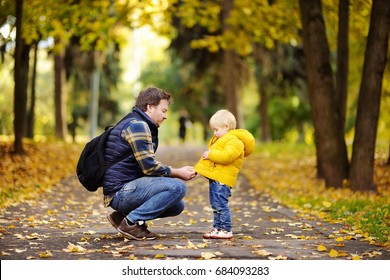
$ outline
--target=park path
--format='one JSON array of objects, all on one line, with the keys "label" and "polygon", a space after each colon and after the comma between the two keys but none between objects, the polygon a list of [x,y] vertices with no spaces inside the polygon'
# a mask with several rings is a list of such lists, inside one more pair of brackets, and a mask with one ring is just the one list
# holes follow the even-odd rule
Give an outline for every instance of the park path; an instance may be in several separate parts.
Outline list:
[{"label": "park path", "polygon": [[[330,224],[292,210],[278,203],[266,195],[252,188],[244,177],[240,175],[237,186],[232,191],[231,204],[234,238],[230,240],[204,240],[201,234],[212,227],[212,214],[208,199],[208,182],[200,175],[187,183],[186,209],[180,216],[156,220],[151,223],[150,229],[160,235],[154,241],[138,241],[125,239],[107,222],[106,215],[113,210],[103,207],[101,190],[95,193],[90,193],[82,188],[75,176],[65,178],[43,196],[35,201],[31,201],[2,210],[0,214],[0,247],[2,260],[22,259],[53,259],[57,260],[94,259],[141,259],[289,259],[310,260],[351,259],[356,256],[362,259],[390,259],[390,252],[365,241],[363,236],[359,236],[341,224]],[[159,147],[158,159],[165,163],[176,167],[195,164],[205,147],[184,145]]]}]

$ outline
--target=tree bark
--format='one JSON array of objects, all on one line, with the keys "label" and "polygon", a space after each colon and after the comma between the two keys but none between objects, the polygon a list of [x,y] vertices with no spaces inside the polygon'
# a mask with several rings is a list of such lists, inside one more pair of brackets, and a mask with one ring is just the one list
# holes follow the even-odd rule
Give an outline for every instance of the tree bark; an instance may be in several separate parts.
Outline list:
[{"label": "tree bark", "polygon": [[34,136],[35,115],[35,111],[36,91],[36,85],[37,63],[38,43],[38,42],[35,43],[34,54],[34,58],[32,70],[31,81],[31,92],[29,108],[27,114],[27,126],[26,135],[27,137],[32,139]]},{"label": "tree bark", "polygon": [[15,63],[14,70],[14,80],[15,84],[14,91],[14,132],[15,136],[14,147],[14,152],[18,154],[24,154],[23,137],[25,136],[27,107],[27,90],[28,80],[29,56],[30,46],[26,44],[22,36],[22,24],[23,4],[23,0],[16,0],[15,3],[16,27],[16,42],[14,58]]},{"label": "tree bark", "polygon": [[388,156],[387,165],[390,165],[390,140],[389,142],[389,149]]},{"label": "tree bark", "polygon": [[89,111],[90,133],[90,138],[95,137],[97,133],[98,121],[98,116],[99,96],[100,82],[101,62],[100,64],[101,59],[100,57],[101,55],[97,50],[89,52],[91,56],[93,63],[93,67],[92,71],[90,75],[90,83],[91,97],[89,105]]},{"label": "tree bark", "polygon": [[[238,89],[239,77],[237,70],[239,68],[238,57],[234,50],[228,48],[223,50],[223,56],[222,81],[223,91],[226,97],[226,105],[228,110],[236,117],[237,123],[237,127],[240,127],[242,124],[242,118],[240,110],[240,98]],[[223,32],[230,28],[227,22],[230,12],[233,6],[233,0],[224,0],[222,3],[222,12]]]},{"label": "tree bark", "polygon": [[270,123],[268,109],[268,89],[270,70],[272,64],[270,54],[265,51],[258,44],[254,44],[254,50],[253,55],[256,62],[256,78],[258,90],[260,98],[259,110],[260,128],[260,138],[262,142],[269,142],[272,140],[270,127]]},{"label": "tree bark", "polygon": [[373,0],[370,22],[370,26],[368,35],[361,83],[358,101],[357,117],[355,127],[355,135],[353,145],[351,164],[350,184],[352,189],[360,191],[375,191],[376,189],[373,178],[374,168],[374,159],[377,129],[380,107],[381,94],[383,75],[386,64],[386,60],[390,28],[390,1],[386,0]]},{"label": "tree bark", "polygon": [[300,5],[303,33],[303,42],[308,78],[310,104],[312,108],[312,113],[316,139],[316,148],[318,151],[320,163],[327,187],[342,187],[343,179],[348,178],[348,156],[342,127],[340,118],[336,108],[335,99],[335,90],[330,62],[329,48],[326,36],[325,26],[322,14],[321,0],[300,0]]},{"label": "tree bark", "polygon": [[348,74],[349,52],[348,41],[349,25],[349,0],[339,0],[339,28],[338,34],[337,63],[336,88],[336,106],[337,104],[343,130],[345,126],[347,103]]},{"label": "tree bark", "polygon": [[55,136],[59,139],[64,140],[66,136],[67,132],[66,112],[65,101],[65,85],[66,81],[65,76],[64,51],[59,52],[61,53],[55,54],[54,59],[55,81],[55,91],[54,95],[55,113]]}]

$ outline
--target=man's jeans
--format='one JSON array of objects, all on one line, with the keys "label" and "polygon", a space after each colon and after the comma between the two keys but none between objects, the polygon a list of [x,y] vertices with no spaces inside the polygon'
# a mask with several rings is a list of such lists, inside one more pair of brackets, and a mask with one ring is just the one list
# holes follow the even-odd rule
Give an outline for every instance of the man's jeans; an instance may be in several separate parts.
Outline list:
[{"label": "man's jeans", "polygon": [[231,195],[230,187],[214,180],[210,180],[209,185],[209,191],[210,203],[213,210],[214,218],[214,228],[218,229],[223,229],[230,232],[232,227],[231,222],[231,214],[230,209],[228,204],[228,200]]},{"label": "man's jeans", "polygon": [[163,177],[141,177],[124,185],[122,189],[117,192],[111,203],[111,207],[127,216],[128,219],[132,222],[154,220],[152,219],[179,215],[184,209],[184,202],[181,200],[184,198],[186,191],[186,185],[181,181],[173,178]]}]

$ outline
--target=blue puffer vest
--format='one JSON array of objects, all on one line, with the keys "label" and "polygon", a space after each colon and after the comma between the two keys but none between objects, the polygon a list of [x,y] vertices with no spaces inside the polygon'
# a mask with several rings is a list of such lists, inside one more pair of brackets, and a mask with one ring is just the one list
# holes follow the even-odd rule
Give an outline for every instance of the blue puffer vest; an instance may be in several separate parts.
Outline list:
[{"label": "blue puffer vest", "polygon": [[[121,132],[127,125],[133,121],[144,121],[147,123],[152,135],[152,139],[154,151],[156,151],[158,146],[158,129],[155,123],[143,112],[138,107],[134,107],[133,111],[123,118],[110,134],[106,143],[105,152],[105,160],[109,161],[113,161],[117,158],[131,151],[132,149],[128,142],[121,136]],[[105,173],[103,185],[103,195],[114,195],[118,190],[122,188],[125,183],[136,179],[145,176],[141,170],[132,152],[129,157],[118,163],[110,167]]]}]

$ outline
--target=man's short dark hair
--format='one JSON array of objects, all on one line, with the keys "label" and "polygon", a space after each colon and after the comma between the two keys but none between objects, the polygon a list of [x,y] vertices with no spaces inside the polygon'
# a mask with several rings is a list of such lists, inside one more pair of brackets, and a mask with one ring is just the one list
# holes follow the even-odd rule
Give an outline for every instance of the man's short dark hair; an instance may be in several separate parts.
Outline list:
[{"label": "man's short dark hair", "polygon": [[141,91],[136,101],[136,106],[145,112],[147,109],[147,105],[152,105],[157,106],[160,102],[163,99],[168,100],[166,101],[170,102],[171,94],[161,89],[154,87],[150,87]]}]

